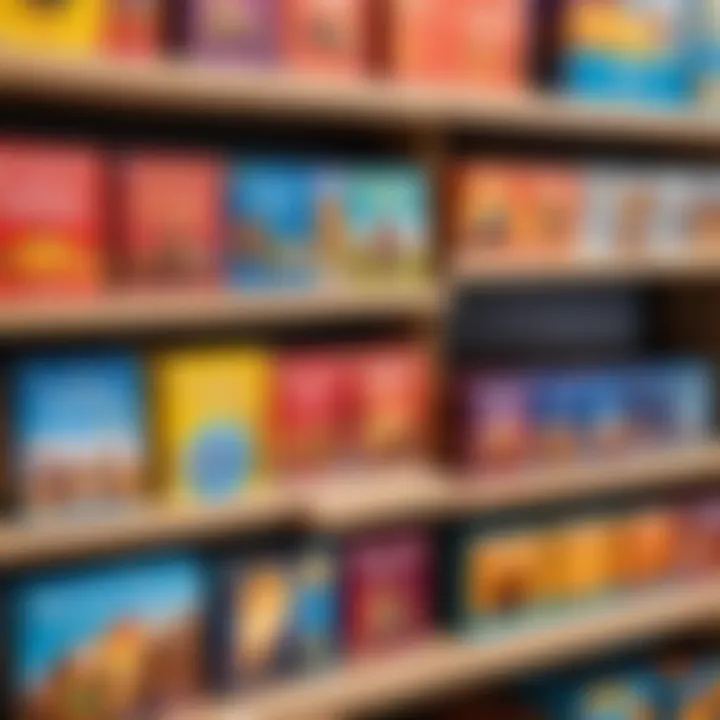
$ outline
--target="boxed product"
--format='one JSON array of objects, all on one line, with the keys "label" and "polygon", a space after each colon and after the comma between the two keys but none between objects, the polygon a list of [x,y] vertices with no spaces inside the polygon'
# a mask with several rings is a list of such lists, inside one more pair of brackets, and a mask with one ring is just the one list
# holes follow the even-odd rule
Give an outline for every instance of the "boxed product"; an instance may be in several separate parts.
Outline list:
[{"label": "boxed product", "polygon": [[455,253],[458,264],[461,268],[471,267],[484,261],[502,259],[518,255],[523,244],[522,239],[527,233],[530,186],[519,167],[507,164],[491,163],[464,164],[458,168],[455,178]]},{"label": "boxed product", "polygon": [[701,255],[712,255],[720,252],[720,177],[710,171],[698,172],[691,180],[692,187],[689,202],[689,208],[687,213],[686,230],[684,237],[686,249]]},{"label": "boxed product", "polygon": [[673,398],[674,394],[670,387],[666,370],[662,365],[634,367],[628,371],[626,385],[629,420],[634,448],[660,448],[675,440],[675,415]]},{"label": "boxed product", "polygon": [[260,351],[227,349],[211,349],[170,353],[157,358],[154,375],[160,460],[164,493],[172,499],[188,502],[223,502],[255,488],[262,480],[266,465],[266,451],[270,406],[271,365],[269,357]]},{"label": "boxed product", "polygon": [[678,565],[678,549],[684,540],[680,538],[678,517],[674,512],[661,509],[652,509],[631,513],[619,519],[614,530],[614,545],[613,554],[614,575],[617,583],[624,588],[641,588],[656,585],[672,578]]},{"label": "boxed product", "polygon": [[667,391],[671,408],[670,414],[672,424],[671,431],[675,442],[690,442],[701,441],[713,431],[715,396],[714,380],[712,367],[708,363],[690,360],[668,363],[666,367],[667,379]]},{"label": "boxed product", "polygon": [[691,505],[682,511],[678,523],[678,537],[682,538],[678,550],[678,565],[681,575],[692,577],[705,576],[716,572],[720,567],[720,503],[712,498]]},{"label": "boxed product", "polygon": [[209,284],[218,279],[222,249],[223,173],[218,164],[209,158],[157,155],[136,155],[125,159],[122,165],[121,216],[124,275],[128,282],[149,287],[181,287]]},{"label": "boxed product", "polygon": [[217,683],[224,690],[254,687],[285,674],[312,669],[328,662],[334,654],[337,634],[337,571],[334,558],[329,551],[316,547],[295,553],[279,550],[252,553],[243,558],[222,561],[218,569],[211,629],[211,656]]},{"label": "boxed product", "polygon": [[236,166],[230,176],[230,235],[229,244],[230,270],[232,283],[245,288],[276,286],[309,286],[315,283],[321,263],[316,230],[315,201],[315,172],[309,167],[299,164],[274,162],[262,163],[253,162]]},{"label": "boxed product", "polygon": [[562,464],[574,461],[581,455],[584,449],[584,440],[580,423],[584,388],[587,381],[586,376],[573,372],[547,373],[538,373],[533,380],[531,414],[534,431],[534,451],[537,462],[541,464]]},{"label": "boxed product", "polygon": [[587,99],[639,103],[662,107],[681,105],[690,99],[692,84],[688,26],[691,4],[678,0],[651,2],[644,0],[569,0],[566,4],[563,32],[562,85],[570,93]]},{"label": "boxed product", "polygon": [[0,268],[0,291],[16,296],[80,296],[96,293],[104,282],[104,266],[103,207],[105,199],[101,157],[90,148],[68,145],[5,141],[0,144],[0,247],[3,253]]},{"label": "boxed product", "polygon": [[650,171],[636,171],[625,169],[615,171],[606,177],[611,195],[608,221],[610,225],[608,230],[612,251],[622,257],[633,258],[648,252],[658,244],[658,221],[661,215],[660,208],[663,200],[657,174]]},{"label": "boxed product", "polygon": [[363,280],[399,281],[423,278],[429,273],[431,258],[431,237],[430,196],[427,176],[419,168],[399,167],[358,168],[351,172],[348,182],[347,203],[349,234],[347,253],[348,275]]},{"label": "boxed product", "polygon": [[292,670],[294,660],[292,656],[295,628],[295,603],[297,589],[293,561],[289,554],[279,552],[274,555],[268,554],[229,561],[220,568],[215,601],[211,616],[214,622],[211,632],[211,659],[216,665],[216,683],[223,689],[228,690],[240,687],[254,686]]},{"label": "boxed product", "polygon": [[280,0],[186,0],[187,15],[184,35],[188,53],[210,59],[235,60],[243,64],[262,65],[274,64],[277,60],[279,50]]},{"label": "boxed product", "polygon": [[14,717],[26,720],[42,719],[160,717],[199,695],[202,675],[204,592],[201,571],[196,561],[184,556],[162,556],[89,569],[54,573],[26,579],[13,591],[13,681]]},{"label": "boxed product", "polygon": [[565,602],[580,602],[600,599],[613,590],[612,563],[612,552],[613,526],[612,521],[601,517],[584,517],[564,524],[560,527],[558,541],[561,545],[560,572],[562,579],[562,597]]},{"label": "boxed product", "polygon": [[456,43],[453,41],[450,18],[452,10],[440,0],[388,0],[383,3],[377,3],[379,14],[375,21],[374,33],[383,32],[382,48],[377,48],[381,66],[390,76],[401,81],[444,82],[451,78],[453,66],[451,52]]},{"label": "boxed product", "polygon": [[106,18],[105,47],[113,54],[125,56],[141,57],[159,55],[162,49],[164,24],[164,9],[162,0],[106,0]]},{"label": "boxed product", "polygon": [[4,45],[8,45],[33,51],[54,51],[71,54],[90,55],[98,51],[101,46],[106,0],[66,0],[58,1],[18,0],[6,0],[0,4],[0,41]]},{"label": "boxed product", "polygon": [[476,471],[489,474],[523,469],[530,460],[532,451],[533,429],[531,420],[530,385],[526,377],[483,376],[472,380],[462,389],[467,405],[467,446],[465,456],[469,466]]},{"label": "boxed product", "polygon": [[368,50],[368,14],[365,0],[285,0],[283,7],[283,45],[282,50],[283,62],[295,71],[342,76],[360,76],[366,68]]},{"label": "boxed product", "polygon": [[539,615],[556,599],[556,562],[551,562],[551,555],[556,549],[554,536],[544,529],[521,525],[478,529],[473,527],[460,535],[455,544],[457,576],[453,581],[457,589],[453,613],[460,630],[466,634],[503,632]]},{"label": "boxed product", "polygon": [[662,720],[665,709],[660,682],[654,674],[642,668],[621,673],[609,674],[598,678],[578,677],[561,677],[552,684],[545,687],[538,693],[534,704],[548,712],[549,716],[558,720],[606,720],[610,718],[628,720]]},{"label": "boxed product", "polygon": [[315,173],[313,188],[314,196],[313,201],[315,209],[315,234],[318,247],[317,268],[324,284],[342,283],[347,281],[346,257],[349,245],[350,228],[347,207],[348,181],[348,172],[337,168],[322,168]]},{"label": "boxed product", "polygon": [[450,70],[451,80],[456,80],[461,84],[493,91],[516,90],[525,86],[528,82],[531,38],[530,16],[531,0],[456,0],[444,6],[451,27],[449,40],[450,44],[445,49],[452,64]]},{"label": "boxed product", "polygon": [[568,167],[546,165],[528,168],[529,197],[527,237],[527,243],[523,244],[523,254],[544,260],[556,258],[566,258],[576,253],[580,241],[581,223],[585,214],[585,187],[579,173]]},{"label": "boxed product", "polygon": [[385,464],[395,461],[415,460],[425,456],[430,435],[430,417],[433,381],[430,359],[422,348],[397,346],[359,352],[351,361],[349,384],[351,395],[346,406],[349,415],[347,444],[351,456],[365,462],[379,462]]},{"label": "boxed product", "polygon": [[297,353],[280,357],[277,363],[275,379],[272,444],[273,466],[279,475],[294,480],[313,478],[336,466],[342,455],[346,438],[348,379],[348,360],[335,351],[322,353]]},{"label": "boxed product", "polygon": [[628,404],[626,377],[618,371],[590,372],[584,375],[580,381],[578,415],[577,419],[579,432],[581,437],[583,454],[591,458],[603,459],[622,454],[634,445],[632,434]]},{"label": "boxed product", "polygon": [[698,93],[702,103],[713,109],[717,109],[720,96],[720,7],[717,0],[700,0],[696,3],[698,16],[696,22],[697,36],[695,40],[697,47]]},{"label": "boxed product", "polygon": [[704,658],[675,678],[671,686],[672,708],[672,717],[682,720],[711,720],[717,717],[720,712],[720,662],[714,658]]},{"label": "boxed product", "polygon": [[692,199],[695,192],[695,186],[688,171],[661,171],[658,181],[658,187],[659,199],[655,230],[651,246],[647,249],[655,255],[672,257],[680,252],[686,252],[691,247],[690,230]]},{"label": "boxed product", "polygon": [[18,363],[13,374],[13,428],[18,501],[21,512],[33,515],[87,512],[125,506],[139,501],[144,493],[145,447],[145,395],[141,363],[134,356],[97,356],[32,358]]},{"label": "boxed product", "polygon": [[527,0],[457,0],[450,4],[437,0],[389,0],[383,9],[384,13],[377,24],[388,34],[382,63],[391,76],[404,81],[421,82],[454,83],[492,90],[515,89],[525,84],[528,70],[529,42],[529,6]]},{"label": "boxed product", "polygon": [[431,629],[433,621],[432,578],[434,570],[433,551],[429,536],[411,531],[396,531],[370,537],[349,541],[344,560],[343,607],[343,627],[346,651],[352,655],[380,652],[411,642],[424,635]]}]

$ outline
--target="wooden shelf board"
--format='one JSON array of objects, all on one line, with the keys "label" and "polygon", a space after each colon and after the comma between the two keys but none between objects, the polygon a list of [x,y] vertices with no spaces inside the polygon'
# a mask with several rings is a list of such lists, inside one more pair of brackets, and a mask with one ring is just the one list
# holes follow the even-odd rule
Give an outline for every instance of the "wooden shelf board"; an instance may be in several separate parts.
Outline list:
[{"label": "wooden shelf board", "polygon": [[542,503],[560,502],[635,490],[670,488],[720,477],[720,442],[709,441],[686,447],[650,450],[619,459],[481,478],[463,477],[428,467],[406,468],[399,472],[377,474],[354,483],[332,484],[309,497],[306,510],[308,523],[314,528],[334,532],[352,531],[365,526],[466,516],[470,514]]},{"label": "wooden shelf board", "polygon": [[350,531],[371,524],[415,522],[434,517],[443,512],[447,505],[447,495],[452,492],[452,488],[443,481],[439,472],[430,466],[419,465],[387,471],[369,471],[361,473],[355,482],[351,477],[346,481],[330,484],[309,496],[306,508],[306,520],[311,527],[328,532]]},{"label": "wooden shelf board", "polygon": [[0,339],[67,336],[73,334],[182,328],[204,328],[232,323],[257,326],[298,322],[426,316],[434,315],[440,308],[439,294],[429,283],[410,286],[333,289],[251,294],[239,292],[215,291],[188,293],[121,294],[66,301],[11,302],[0,306]]},{"label": "wooden shelf board", "polygon": [[212,115],[220,113],[282,117],[311,120],[326,119],[353,122],[390,124],[400,127],[416,126],[457,129],[490,129],[514,133],[591,139],[713,147],[720,145],[720,127],[713,116],[696,110],[663,113],[640,109],[613,109],[533,94],[494,97],[482,96],[474,89],[406,86],[380,80],[347,81],[294,76],[179,60],[121,61],[108,58],[81,59],[29,53],[6,48],[0,52],[0,94],[45,99],[114,109],[153,110]]},{"label": "wooden shelf board", "polygon": [[532,262],[528,261],[501,262],[493,261],[458,264],[453,273],[454,283],[461,287],[491,287],[501,285],[525,285],[550,282],[567,283],[585,282],[620,283],[635,281],[649,281],[678,282],[694,280],[713,279],[720,276],[720,255],[692,255],[679,253],[662,257],[649,257],[634,259],[582,259]]},{"label": "wooden shelf board", "polygon": [[150,506],[132,510],[96,521],[83,521],[59,520],[52,522],[38,520],[6,522],[0,525],[0,568],[13,568],[59,560],[69,560],[111,552],[125,552],[158,544],[222,538],[237,533],[246,533],[291,523],[299,515],[294,497],[267,492],[260,493],[226,505],[188,508],[168,508]]},{"label": "wooden shelf board", "polygon": [[427,699],[467,686],[477,687],[535,669],[548,667],[615,647],[658,636],[664,636],[717,619],[720,614],[720,580],[645,592],[637,596],[618,599],[602,610],[582,612],[548,627],[472,644],[448,638],[437,638],[398,654],[348,665],[319,676],[272,687],[254,696],[228,698],[180,713],[174,720],[222,720],[233,717],[255,720],[290,720],[380,711],[405,703]]},{"label": "wooden shelf board", "polygon": [[720,478],[720,441],[676,448],[650,450],[615,460],[592,462],[554,469],[544,469],[517,474],[479,479],[456,479],[452,491],[445,496],[445,511],[452,514],[517,507],[537,503],[579,499],[624,491],[670,488],[705,480]]},{"label": "wooden shelf board", "polygon": [[720,476],[720,441],[692,447],[652,452],[616,461],[476,481],[453,478],[423,464],[388,470],[345,472],[322,483],[250,496],[230,505],[181,509],[151,506],[95,521],[60,522],[0,522],[0,568],[13,568],[50,561],[86,557],[174,542],[216,539],[238,533],[256,532],[286,524],[321,532],[350,532],[374,525],[414,523],[430,520],[462,517],[485,511],[584,498],[625,491],[678,486]]}]

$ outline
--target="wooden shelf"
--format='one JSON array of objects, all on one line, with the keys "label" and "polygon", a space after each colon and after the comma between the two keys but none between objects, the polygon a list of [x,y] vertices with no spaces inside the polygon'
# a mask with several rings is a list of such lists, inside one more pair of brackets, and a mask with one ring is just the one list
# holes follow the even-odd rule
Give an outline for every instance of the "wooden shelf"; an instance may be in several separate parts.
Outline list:
[{"label": "wooden shelf", "polygon": [[471,479],[457,480],[451,493],[446,496],[444,512],[454,514],[503,509],[535,504],[580,499],[625,491],[671,488],[694,484],[704,480],[720,479],[720,441],[664,450],[658,449],[615,460],[581,464],[563,468],[538,470],[515,475],[501,476],[475,481]]},{"label": "wooden shelf", "polygon": [[340,483],[329,484],[320,491],[309,496],[305,510],[307,523],[313,528],[328,532],[344,532],[375,524],[413,522],[436,518],[445,512],[448,506],[448,495],[453,494],[453,487],[446,482],[439,471],[429,466],[415,466],[389,471],[365,472],[355,481],[351,478]]},{"label": "wooden shelf", "polygon": [[260,720],[309,720],[322,717],[345,717],[350,714],[382,711],[404,703],[428,699],[466,687],[476,687],[539,668],[548,668],[571,660],[657,636],[664,636],[717,619],[720,615],[720,581],[705,581],[692,585],[649,591],[636,597],[619,599],[602,610],[578,614],[547,628],[510,635],[506,638],[471,644],[447,638],[438,638],[398,654],[349,665],[317,677],[269,688],[266,692],[244,698],[230,698],[180,713],[173,720],[223,720],[232,717]]},{"label": "wooden shelf", "polygon": [[432,520],[466,516],[470,514],[537,504],[577,500],[621,492],[678,487],[720,478],[720,442],[708,442],[702,444],[665,450],[657,449],[614,460],[580,464],[554,469],[545,469],[478,479],[449,474],[428,467],[406,468],[399,472],[378,474],[361,482],[332,485],[311,497],[305,510],[307,522],[314,528],[334,532],[352,531],[362,527],[393,522]]},{"label": "wooden shelf", "polygon": [[720,278],[720,255],[701,255],[677,253],[663,257],[646,257],[634,259],[582,259],[533,262],[529,261],[499,262],[489,261],[470,267],[466,264],[453,272],[454,283],[461,287],[491,287],[509,285],[528,285],[538,283],[566,283],[589,282],[614,283],[637,282],[678,282]]},{"label": "wooden shelf", "polygon": [[376,525],[409,523],[463,517],[479,512],[584,498],[628,491],[677,487],[720,477],[720,442],[700,446],[653,452],[610,462],[475,481],[447,476],[428,466],[414,466],[385,470],[345,473],[320,484],[252,496],[227,506],[180,509],[152,506],[94,522],[0,522],[0,568],[12,568],[52,561],[73,559],[175,542],[216,539],[289,525],[319,532],[348,532]]},{"label": "wooden shelf", "polygon": [[476,90],[403,86],[391,82],[364,80],[358,82],[290,76],[180,60],[139,61],[104,59],[77,59],[48,55],[33,55],[5,48],[0,54],[0,94],[13,98],[44,99],[94,107],[212,115],[223,114],[311,120],[315,122],[321,119],[411,127],[483,130],[601,140],[693,146],[701,148],[720,146],[720,126],[714,116],[694,110],[670,113],[630,109],[613,109],[527,94],[507,97],[482,97]]},{"label": "wooden shelf", "polygon": [[275,493],[259,493],[231,504],[183,509],[177,508],[148,507],[127,512],[97,521],[58,521],[50,523],[41,521],[10,522],[0,525],[0,569],[14,568],[54,561],[96,556],[104,553],[123,552],[168,543],[180,543],[229,537],[234,533],[247,533],[289,524],[299,516],[296,498]]},{"label": "wooden shelf", "polygon": [[0,340],[21,340],[36,337],[62,337],[92,333],[110,334],[116,332],[185,328],[196,329],[233,324],[260,326],[316,321],[329,321],[353,319],[367,320],[400,317],[420,317],[436,315],[440,308],[439,294],[431,284],[422,284],[404,286],[332,289],[249,294],[240,292],[218,291],[175,294],[121,294],[95,298],[59,302],[45,301],[11,303],[0,306]]}]

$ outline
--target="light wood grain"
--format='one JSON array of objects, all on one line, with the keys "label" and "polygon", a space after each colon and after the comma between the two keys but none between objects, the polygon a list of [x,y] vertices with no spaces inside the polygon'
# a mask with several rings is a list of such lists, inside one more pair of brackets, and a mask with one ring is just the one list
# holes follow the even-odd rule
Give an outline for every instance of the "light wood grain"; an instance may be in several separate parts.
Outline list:
[{"label": "light wood grain", "polygon": [[287,524],[298,518],[299,512],[295,497],[277,492],[267,492],[255,494],[221,506],[189,507],[164,507],[160,505],[140,508],[96,520],[65,520],[37,519],[25,521],[6,522],[0,525],[0,568],[11,568],[57,560],[69,560],[111,552],[118,552],[166,543],[206,540],[231,537],[235,534],[254,532]]},{"label": "light wood grain", "polygon": [[12,97],[37,98],[96,107],[210,115],[223,114],[311,120],[329,119],[343,122],[446,129],[497,130],[508,133],[556,136],[561,139],[573,138],[662,143],[666,145],[687,145],[703,148],[720,146],[720,126],[714,116],[694,110],[672,113],[633,109],[611,109],[528,93],[509,96],[486,96],[473,89],[406,86],[379,80],[346,81],[302,77],[247,70],[226,65],[206,65],[180,60],[121,61],[101,58],[81,60],[55,56],[30,55],[7,48],[0,51],[0,93]]},{"label": "light wood grain", "polygon": [[487,511],[649,489],[671,488],[720,478],[720,443],[708,442],[697,446],[649,452],[618,460],[481,479],[464,478],[428,465],[412,465],[383,470],[370,468],[334,474],[311,485],[292,488],[281,487],[222,506],[178,508],[155,505],[96,521],[0,522],[0,568],[14,568],[55,560],[64,560],[175,542],[218,539],[290,525],[312,531],[342,533],[387,524],[416,523],[465,517]]},{"label": "light wood grain", "polygon": [[350,714],[380,711],[410,702],[420,701],[469,686],[478,687],[521,673],[558,664],[651,637],[664,636],[717,619],[720,615],[720,580],[699,582],[695,585],[661,589],[617,600],[600,611],[568,613],[562,622],[544,628],[472,644],[449,638],[436,638],[397,654],[348,665],[320,676],[273,687],[254,696],[222,699],[178,714],[174,720],[224,720],[231,717],[252,720],[294,720],[299,717],[346,716]]},{"label": "light wood grain", "polygon": [[580,462],[555,468],[534,470],[520,473],[479,478],[456,478],[453,491],[445,496],[445,512],[451,514],[464,514],[475,511],[489,511],[535,504],[578,499],[630,491],[670,488],[720,479],[720,443],[708,443],[675,448],[647,450],[616,459],[592,462]]},{"label": "light wood grain", "polygon": [[358,288],[331,288],[299,292],[283,291],[251,294],[236,292],[113,294],[90,299],[61,301],[11,302],[0,305],[0,340],[20,340],[35,337],[65,337],[80,334],[107,334],[129,331],[211,328],[230,324],[265,327],[273,325],[337,320],[418,317],[437,314],[440,308],[439,294],[430,284]]},{"label": "light wood grain", "polygon": [[455,263],[452,275],[455,283],[461,287],[491,287],[501,285],[513,285],[598,282],[605,283],[650,282],[685,282],[717,279],[720,274],[720,254],[704,255],[678,252],[670,255],[654,257],[622,258],[572,258],[546,261],[514,259],[507,262],[479,259],[474,262]]}]

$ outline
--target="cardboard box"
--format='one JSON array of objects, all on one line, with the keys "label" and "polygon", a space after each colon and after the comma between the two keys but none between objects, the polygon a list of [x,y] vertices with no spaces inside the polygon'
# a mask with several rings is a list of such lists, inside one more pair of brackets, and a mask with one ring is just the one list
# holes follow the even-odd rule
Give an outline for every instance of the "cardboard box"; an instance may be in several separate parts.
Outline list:
[{"label": "cardboard box", "polygon": [[283,63],[293,71],[329,76],[356,77],[364,73],[368,63],[368,25],[369,17],[366,0],[286,0],[283,4],[283,47],[282,51]]},{"label": "cardboard box", "polygon": [[343,624],[346,650],[351,656],[379,653],[415,641],[428,633],[432,627],[433,613],[432,592],[433,552],[428,536],[410,531],[396,531],[370,537],[355,539],[349,542],[344,559],[343,608]]},{"label": "cardboard box", "polygon": [[165,24],[164,3],[160,0],[108,0],[106,14],[105,48],[114,55],[138,57],[159,56],[163,50]]},{"label": "cardboard box", "polygon": [[253,490],[259,484],[265,482],[272,370],[270,358],[260,351],[228,349],[171,352],[156,358],[154,378],[156,391],[157,431],[163,494],[173,501],[188,503],[221,503]]},{"label": "cardboard box", "polygon": [[280,36],[280,0],[187,0],[188,15],[185,36],[187,54],[209,59],[229,61],[250,65],[269,65],[278,63]]},{"label": "cardboard box", "polygon": [[198,700],[202,679],[204,588],[200,568],[192,558],[172,555],[115,563],[102,567],[61,572],[26,578],[12,593],[13,632],[12,636],[14,717],[24,720],[82,717],[109,718],[163,715]]},{"label": "cardboard box", "polygon": [[51,2],[39,2],[35,0],[10,0],[0,4],[0,40],[3,44],[37,52],[51,52],[87,56],[97,53],[102,45],[106,5],[105,0],[66,0]]},{"label": "cardboard box", "polygon": [[290,162],[254,162],[237,165],[232,172],[230,180],[230,273],[233,284],[247,289],[274,287],[308,287],[317,283],[320,264],[320,249],[316,233],[315,176],[311,167]]},{"label": "cardboard box", "polygon": [[348,421],[346,408],[349,389],[348,359],[336,352],[322,353],[301,352],[282,356],[278,359],[275,380],[272,443],[272,463],[275,471],[289,482],[317,481],[325,474],[337,468],[344,455]]},{"label": "cardboard box", "polygon": [[161,154],[138,154],[123,159],[121,167],[121,195],[122,259],[123,277],[127,283],[148,288],[189,288],[214,284],[219,280],[223,240],[224,176],[220,165],[211,158]]},{"label": "cardboard box", "polygon": [[126,355],[36,357],[19,362],[13,370],[13,436],[15,473],[18,481],[17,497],[22,515],[44,517],[86,517],[139,503],[146,491],[145,389],[142,366],[136,357]]},{"label": "cardboard box", "polygon": [[97,293],[105,283],[105,244],[103,218],[105,199],[104,175],[101,157],[92,148],[58,144],[3,141],[0,145],[0,244],[3,259],[0,265],[0,291],[15,297],[43,297],[87,296]]}]

